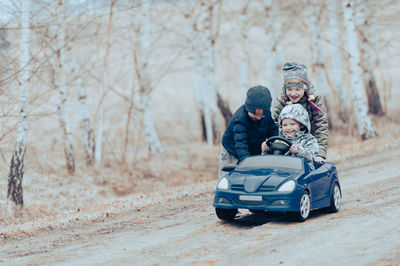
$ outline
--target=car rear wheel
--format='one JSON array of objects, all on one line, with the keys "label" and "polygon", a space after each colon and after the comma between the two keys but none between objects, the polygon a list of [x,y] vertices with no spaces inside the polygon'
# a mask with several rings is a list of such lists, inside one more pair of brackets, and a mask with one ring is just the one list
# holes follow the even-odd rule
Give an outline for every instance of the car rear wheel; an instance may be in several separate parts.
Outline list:
[{"label": "car rear wheel", "polygon": [[301,222],[305,221],[308,217],[310,213],[311,207],[311,200],[309,195],[307,191],[304,191],[304,192],[301,199],[299,203],[300,210],[295,212],[289,212],[289,218],[293,220]]},{"label": "car rear wheel", "polygon": [[237,209],[231,209],[215,208],[216,214],[219,219],[224,220],[230,221],[234,219],[237,213]]},{"label": "car rear wheel", "polygon": [[332,190],[331,197],[331,203],[329,209],[330,212],[334,213],[339,211],[341,207],[342,197],[339,185],[337,184],[339,183],[334,183]]}]

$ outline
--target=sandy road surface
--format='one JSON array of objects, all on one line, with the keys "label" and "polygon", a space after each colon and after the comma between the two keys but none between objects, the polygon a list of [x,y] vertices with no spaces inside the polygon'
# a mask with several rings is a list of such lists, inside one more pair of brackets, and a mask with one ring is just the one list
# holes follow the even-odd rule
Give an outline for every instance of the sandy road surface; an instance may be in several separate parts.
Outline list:
[{"label": "sandy road surface", "polygon": [[344,197],[341,212],[332,215],[321,211],[314,211],[305,223],[295,223],[287,221],[285,216],[276,214],[253,214],[243,211],[234,223],[221,222],[215,215],[212,206],[214,184],[210,184],[210,191],[165,202],[164,206],[155,205],[129,210],[127,212],[92,222],[75,221],[64,226],[39,232],[33,236],[17,236],[7,239],[0,240],[0,264],[13,265],[28,264],[32,265],[55,264],[82,265],[91,264],[123,265],[127,264],[144,265],[187,265],[191,264],[238,265],[248,264],[253,265],[349,265],[400,265],[400,149],[394,149],[384,153],[374,154],[359,158],[355,158],[337,164]]}]

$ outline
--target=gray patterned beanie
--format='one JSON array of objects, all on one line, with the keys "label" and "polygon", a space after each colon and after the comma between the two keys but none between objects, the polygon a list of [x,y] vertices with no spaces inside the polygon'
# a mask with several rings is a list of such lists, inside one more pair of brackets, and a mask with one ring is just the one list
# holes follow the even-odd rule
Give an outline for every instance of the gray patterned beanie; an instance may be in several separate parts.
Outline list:
[{"label": "gray patterned beanie", "polygon": [[289,104],[284,107],[281,112],[279,116],[279,124],[281,127],[281,123],[283,119],[289,118],[295,120],[300,123],[306,127],[308,131],[306,132],[310,132],[311,128],[309,115],[305,108],[300,104]]},{"label": "gray patterned beanie", "polygon": [[261,86],[255,86],[251,88],[247,91],[247,95],[245,103],[245,107],[246,111],[257,115],[265,115],[265,114],[270,112],[271,103],[272,99],[269,89],[265,87]]},{"label": "gray patterned beanie", "polygon": [[308,71],[306,66],[302,64],[299,64],[295,62],[289,62],[285,63],[283,68],[284,80],[284,87],[285,89],[289,87],[294,86],[302,88],[307,91],[308,89],[308,77],[307,73]]}]

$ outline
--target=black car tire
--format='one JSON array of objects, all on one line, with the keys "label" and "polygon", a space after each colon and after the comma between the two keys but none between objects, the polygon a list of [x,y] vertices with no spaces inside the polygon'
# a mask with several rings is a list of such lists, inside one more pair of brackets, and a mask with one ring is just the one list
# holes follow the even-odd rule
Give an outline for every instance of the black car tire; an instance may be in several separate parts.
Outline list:
[{"label": "black car tire", "polygon": [[337,182],[335,182],[332,188],[331,197],[331,203],[329,209],[330,212],[335,213],[339,211],[341,207],[342,197],[340,188]]},{"label": "black car tire", "polygon": [[291,220],[300,222],[304,222],[309,216],[311,209],[311,201],[309,193],[306,191],[304,191],[301,199],[299,203],[300,211],[290,212],[288,212],[288,215]]},{"label": "black car tire", "polygon": [[216,214],[219,219],[223,220],[232,221],[235,217],[237,213],[237,209],[231,209],[215,208]]}]

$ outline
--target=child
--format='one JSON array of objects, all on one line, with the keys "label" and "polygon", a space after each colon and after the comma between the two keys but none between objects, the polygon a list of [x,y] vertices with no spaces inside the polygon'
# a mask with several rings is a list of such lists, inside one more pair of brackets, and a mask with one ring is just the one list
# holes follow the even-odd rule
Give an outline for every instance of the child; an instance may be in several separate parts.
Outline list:
[{"label": "child", "polygon": [[311,126],[309,133],[315,136],[318,141],[319,147],[319,152],[315,159],[315,161],[322,163],[326,158],[328,139],[328,121],[326,109],[322,97],[316,94],[314,87],[307,77],[307,68],[305,65],[294,62],[288,62],[283,66],[284,84],[281,95],[278,98],[275,104],[273,113],[274,121],[278,123],[279,114],[281,113],[282,108],[289,104],[297,103],[302,105],[307,111],[309,115]]},{"label": "child", "polygon": [[[304,157],[312,169],[314,169],[313,161],[315,157],[319,151],[319,147],[317,139],[310,133],[310,121],[308,113],[301,104],[292,104],[284,107],[281,112],[279,116],[279,135],[291,141],[293,144],[290,148],[290,153],[299,156]],[[262,151],[268,151],[269,149],[265,142],[262,145]]]},{"label": "child", "polygon": [[222,146],[220,155],[219,178],[222,178],[227,172],[221,170],[226,166],[235,165],[237,164],[248,156],[261,154],[261,144],[265,139],[278,134],[278,128],[272,119],[270,110],[272,98],[268,88],[261,86],[256,86],[248,89],[245,104],[239,107],[230,120],[222,138]]}]

